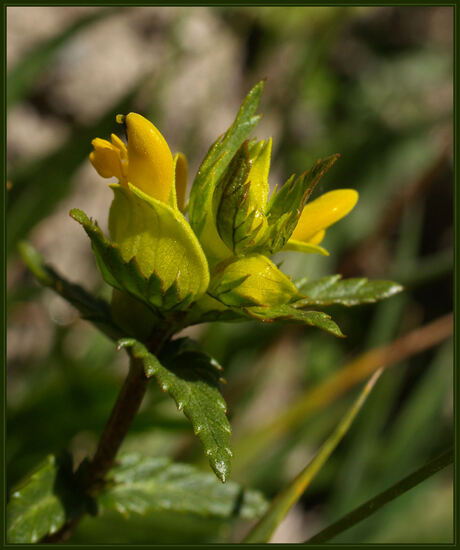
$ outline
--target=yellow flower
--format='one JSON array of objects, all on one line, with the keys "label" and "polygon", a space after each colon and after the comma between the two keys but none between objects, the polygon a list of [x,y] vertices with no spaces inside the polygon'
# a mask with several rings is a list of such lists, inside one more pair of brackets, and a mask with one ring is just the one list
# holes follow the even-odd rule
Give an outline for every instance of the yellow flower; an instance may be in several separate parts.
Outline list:
[{"label": "yellow flower", "polygon": [[359,197],[358,192],[352,189],[339,189],[324,194],[306,205],[303,210],[296,227],[289,240],[286,249],[308,252],[317,252],[328,256],[328,252],[323,248],[318,246],[322,241],[326,233],[326,229],[344,217],[353,209],[357,202]]},{"label": "yellow flower", "polygon": [[123,186],[128,188],[128,182],[148,195],[163,202],[168,202],[171,198],[175,181],[175,166],[177,167],[182,201],[185,194],[184,176],[186,181],[187,164],[184,156],[179,154],[181,159],[174,160],[166,141],[158,129],[149,121],[137,113],[130,113],[125,117],[118,115],[117,121],[126,123],[127,147],[116,135],[112,134],[111,142],[96,137],[92,142],[94,150],[90,155],[90,160],[97,171],[104,178],[116,177]]},{"label": "yellow flower", "polygon": [[112,242],[117,245],[123,261],[127,263],[134,259],[138,270],[145,279],[153,277],[160,288],[157,294],[150,297],[150,302],[157,306],[162,304],[163,297],[170,288],[172,294],[177,296],[178,302],[201,297],[207,289],[209,281],[209,271],[206,258],[198,240],[181,211],[184,207],[187,176],[187,161],[181,153],[173,157],[166,141],[157,128],[149,121],[137,113],[130,113],[126,116],[118,115],[116,121],[125,124],[127,137],[126,145],[116,136],[112,134],[111,141],[97,138],[92,141],[94,149],[90,155],[90,161],[101,176],[107,178],[115,177],[120,181],[110,185],[114,193],[108,220],[109,232]]}]

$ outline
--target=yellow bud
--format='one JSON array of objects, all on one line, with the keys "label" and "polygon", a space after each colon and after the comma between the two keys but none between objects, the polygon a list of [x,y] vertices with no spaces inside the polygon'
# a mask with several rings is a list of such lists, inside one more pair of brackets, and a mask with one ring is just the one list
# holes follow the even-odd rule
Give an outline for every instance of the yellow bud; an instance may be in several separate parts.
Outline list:
[{"label": "yellow bud", "polygon": [[[256,305],[263,306],[275,306],[288,303],[298,292],[296,287],[290,279],[275,266],[266,256],[259,254],[227,260],[217,265],[214,271],[209,293],[223,303],[230,306]],[[239,283],[233,288],[228,288],[234,283]]]},{"label": "yellow bud", "polygon": [[172,154],[166,141],[157,128],[149,121],[137,113],[129,113],[125,118],[128,141],[128,178],[129,182],[150,196],[164,202],[168,201],[174,180],[174,166]]},{"label": "yellow bud", "polygon": [[324,230],[348,214],[353,208],[357,202],[359,195],[355,190],[349,189],[341,189],[328,192],[305,206],[301,215],[298,223],[291,237],[295,241],[312,242],[317,245],[324,236]]}]

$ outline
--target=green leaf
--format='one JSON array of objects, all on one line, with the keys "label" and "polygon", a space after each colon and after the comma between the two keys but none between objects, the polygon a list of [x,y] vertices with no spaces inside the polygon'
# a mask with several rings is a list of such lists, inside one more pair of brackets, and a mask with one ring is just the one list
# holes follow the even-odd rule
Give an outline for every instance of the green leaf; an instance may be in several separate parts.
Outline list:
[{"label": "green leaf", "polygon": [[268,510],[243,541],[245,543],[267,543],[278,526],[293,506],[303,494],[339,443],[348,431],[355,418],[378,379],[383,370],[379,370],[372,376],[358,397],[334,431],[323,444],[314,457],[302,471],[273,499]]},{"label": "green leaf", "polygon": [[219,385],[221,368],[212,358],[197,350],[181,347],[182,341],[174,341],[169,344],[159,360],[153,355],[139,342],[133,339],[124,339],[119,342],[119,347],[129,347],[133,356],[143,362],[145,373],[148,378],[154,376],[162,390],[169,393],[176,403],[178,410],[182,410],[192,424],[195,434],[200,438],[211,466],[218,477],[225,483],[230,471],[231,459],[230,441],[231,429],[226,414],[226,404],[220,392]]},{"label": "green leaf", "polygon": [[275,264],[265,256],[257,254],[222,262],[216,266],[212,277],[208,294],[226,305],[239,307],[246,306],[276,306],[288,303],[299,294],[297,289],[290,279],[277,268]]},{"label": "green leaf", "polygon": [[218,237],[213,219],[212,208],[212,201],[215,188],[235,154],[249,135],[260,119],[260,115],[255,114],[266,81],[261,81],[253,87],[242,104],[234,122],[227,132],[214,143],[209,150],[198,171],[191,190],[189,208],[190,223],[208,255],[208,249],[212,250],[216,249],[219,258],[219,242],[214,240]]},{"label": "green leaf", "polygon": [[347,306],[353,306],[366,303],[373,303],[379,300],[389,297],[402,291],[403,287],[395,282],[382,280],[369,281],[365,278],[353,278],[341,280],[341,275],[335,275],[324,277],[319,279],[302,285],[301,292],[306,296],[295,303],[295,307],[300,307],[314,305],[323,305],[339,304]]},{"label": "green leaf", "polygon": [[318,311],[297,309],[293,304],[287,304],[276,307],[248,307],[241,310],[243,314],[251,318],[265,322],[284,321],[292,323],[298,323],[319,328],[338,337],[344,337],[344,336],[337,324],[331,318],[328,314]]},{"label": "green leaf", "polygon": [[247,254],[264,238],[267,222],[264,212],[266,205],[266,193],[263,184],[265,182],[268,191],[268,180],[264,177],[268,171],[267,160],[270,149],[271,142],[258,142],[252,145],[250,153],[247,140],[234,157],[215,190],[213,201],[216,214],[216,225],[220,236],[229,249],[236,255]]},{"label": "green leaf", "polygon": [[186,513],[204,517],[256,519],[266,511],[266,501],[260,492],[246,490],[235,482],[220,483],[214,475],[199,470],[187,464],[173,463],[167,458],[143,457],[139,454],[122,455],[119,463],[108,475],[109,486],[98,498],[98,502],[102,509],[115,510],[128,518],[131,513],[142,514],[163,511]]},{"label": "green leaf", "polygon": [[329,170],[339,157],[338,153],[324,159],[319,159],[309,171],[297,177],[291,176],[278,192],[275,190],[270,199],[267,210],[267,216],[268,228],[266,241],[262,249],[270,254],[273,254],[282,249],[286,244],[297,224],[304,207],[315,187],[324,174]]},{"label": "green leaf", "polygon": [[33,246],[26,242],[21,242],[18,247],[23,261],[41,284],[52,289],[75,307],[81,313],[83,318],[91,322],[101,331],[112,339],[117,340],[124,335],[119,327],[117,327],[112,318],[109,304],[105,301],[90,294],[80,286],[69,282],[64,279],[59,275],[50,267],[45,264],[41,255],[35,250]]},{"label": "green leaf", "polygon": [[224,242],[234,254],[241,254],[254,244],[256,237],[263,225],[263,219],[257,219],[264,214],[253,208],[250,191],[250,183],[247,179],[249,172],[249,159],[246,141],[233,159],[215,191],[214,196],[217,231]]},{"label": "green leaf", "polygon": [[97,225],[90,220],[82,210],[74,209],[69,214],[81,224],[90,238],[98,266],[105,281],[110,285],[133,296],[142,301],[154,309],[159,308],[163,310],[185,308],[190,304],[194,297],[191,293],[186,295],[179,287],[176,280],[167,289],[158,274],[154,272],[147,278],[143,276],[135,257],[126,262],[123,258],[119,247],[108,239]]},{"label": "green leaf", "polygon": [[77,494],[72,485],[72,473],[70,459],[59,460],[51,454],[38,469],[17,488],[13,490],[7,509],[7,537],[9,543],[36,543],[46,536],[57,532],[67,520],[81,512],[84,500],[78,499]]}]

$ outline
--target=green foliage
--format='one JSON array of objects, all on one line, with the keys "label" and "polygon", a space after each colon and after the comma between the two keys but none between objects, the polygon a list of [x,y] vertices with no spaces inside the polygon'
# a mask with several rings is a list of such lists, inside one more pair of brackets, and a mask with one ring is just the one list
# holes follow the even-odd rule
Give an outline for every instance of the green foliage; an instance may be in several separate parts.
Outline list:
[{"label": "green foliage", "polygon": [[212,206],[213,196],[216,186],[236,153],[260,119],[260,115],[255,114],[262,93],[265,85],[265,81],[261,81],[253,87],[242,104],[234,122],[227,132],[213,144],[209,150],[198,171],[191,190],[189,208],[189,217],[192,228],[200,240],[207,254],[219,256],[220,249],[222,245],[216,230],[212,212]]},{"label": "green foliage", "polygon": [[259,518],[266,510],[266,501],[259,491],[246,490],[234,482],[221,483],[211,474],[203,472],[187,464],[173,463],[168,458],[157,458],[143,457],[139,454],[121,456],[118,464],[109,475],[109,484],[97,499],[102,511],[112,509],[125,516],[163,511],[186,513],[200,516],[230,519],[239,517],[247,520]]},{"label": "green foliage", "polygon": [[215,361],[205,354],[197,350],[184,345],[183,341],[173,341],[161,356],[161,362],[145,348],[142,344],[131,339],[126,339],[119,342],[119,347],[129,347],[133,356],[143,362],[146,377],[155,377],[161,389],[169,393],[176,403],[178,410],[182,410],[192,424],[195,433],[199,438],[203,445],[210,464],[217,476],[224,482],[228,478],[232,453],[230,449],[230,439],[231,429],[226,414],[227,407],[219,389],[220,374],[222,369]]},{"label": "green foliage", "polygon": [[110,241],[103,233],[100,228],[87,217],[85,213],[77,209],[71,210],[71,216],[82,225],[90,238],[98,266],[105,281],[112,286],[133,296],[146,303],[154,309],[160,307],[164,309],[182,308],[188,306],[193,298],[193,294],[181,295],[177,281],[175,281],[166,289],[158,273],[154,272],[147,278],[143,276],[135,258],[125,261],[118,246]]},{"label": "green foliage", "polygon": [[19,486],[13,490],[7,509],[7,537],[9,543],[36,543],[46,536],[57,532],[71,516],[81,511],[83,500],[78,498],[78,494],[71,484],[71,465],[68,460],[60,460],[51,454],[38,469]]},{"label": "green foliage", "polygon": [[257,142],[251,149],[251,159],[247,141],[236,154],[216,188],[213,199],[217,229],[223,241],[235,255],[248,254],[264,237],[267,224],[264,212],[266,199],[265,189],[259,180],[265,178],[266,189],[268,192],[268,166],[266,167],[267,175],[254,173],[255,169],[262,165],[259,171],[263,173],[264,163],[269,164],[270,147],[264,142]]},{"label": "green foliage", "polygon": [[297,289],[290,279],[276,267],[274,263],[265,256],[259,254],[255,254],[218,264],[214,271],[210,288],[207,292],[225,305],[238,307],[249,306],[276,306],[290,301],[299,294]]},{"label": "green foliage", "polygon": [[[65,79],[70,40],[112,9],[88,15],[27,52],[8,75],[8,104],[18,106],[8,121],[33,120],[49,132],[54,125],[68,136],[52,153],[32,160],[26,140],[24,148],[14,136],[11,157],[7,245],[8,253],[73,190],[71,186],[89,153],[89,140],[112,132],[114,115],[141,107],[190,160],[205,150],[210,125],[229,116],[228,108],[218,104],[264,74],[268,74],[267,127],[276,131],[272,182],[292,170],[297,174],[332,151],[341,151],[341,162],[335,164],[331,187],[349,186],[359,191],[360,201],[352,215],[324,238],[330,258],[284,254],[283,265],[296,277],[308,276],[308,282],[297,286],[302,297],[284,306],[224,305],[207,294],[194,303],[172,310],[178,290],[148,307],[178,321],[177,327],[209,321],[250,321],[244,323],[215,323],[191,329],[203,348],[225,364],[228,401],[236,434],[249,427],[248,447],[257,448],[258,423],[280,431],[278,421],[295,416],[289,396],[305,389],[311,408],[298,409],[296,423],[285,422],[282,442],[274,436],[251,465],[237,468],[246,448],[234,437],[234,476],[275,495],[292,479],[293,464],[323,441],[340,418],[349,397],[330,397],[320,408],[315,390],[335,381],[332,375],[348,361],[359,363],[361,350],[387,344],[422,320],[442,315],[452,308],[452,267],[450,203],[452,174],[449,136],[451,132],[451,7],[433,9],[321,7],[205,9],[208,39],[221,35],[242,54],[231,66],[220,65],[218,84],[228,91],[210,90],[205,107],[187,100],[189,117],[174,119],[177,83],[181,87],[204,42],[187,11],[155,20],[155,40],[171,61],[155,77],[155,93],[146,85],[137,104],[138,81],[117,105],[95,104],[90,125],[84,127],[86,96],[67,102],[74,83]],[[13,483],[51,449],[69,446],[79,455],[90,453],[103,428],[120,384],[120,366],[110,340],[80,323],[55,322],[54,301],[32,287],[14,259],[8,267],[9,320],[21,344],[10,343],[7,458],[8,483]],[[149,457],[122,458],[99,500],[101,515],[84,517],[70,543],[199,544],[239,540],[239,530],[229,519],[232,510],[262,510],[264,506],[238,500],[242,489],[184,464],[171,464],[151,456],[178,456],[190,465],[201,459],[200,447],[190,445],[188,421],[174,412],[169,396],[150,383],[144,404],[125,441],[127,449],[140,450]],[[386,373],[371,397],[368,413],[359,417],[347,439],[327,461],[298,510],[301,515],[317,502],[318,522],[325,527],[414,470],[448,445],[452,435],[451,387],[452,347],[448,346],[408,360]],[[232,128],[210,150],[197,177],[189,206],[193,229],[200,234],[213,267],[233,251],[244,255],[267,230],[259,224],[243,177],[238,186],[229,179],[220,218],[208,208],[259,117],[255,114],[263,85],[259,84],[249,95]],[[418,486],[333,540],[340,543],[452,542],[453,515],[449,471]],[[26,244],[20,244],[21,256],[40,282],[63,297],[112,340],[134,335],[121,327],[146,324],[135,306],[115,317],[113,306],[63,279]],[[288,240],[290,221],[271,214],[270,247],[327,255],[322,247]],[[164,508],[158,494],[174,488],[174,499],[188,475],[197,481],[190,504],[202,512]],[[407,292],[380,305],[344,312],[340,307],[374,302],[400,291],[396,283],[324,275],[340,272],[402,281]],[[417,210],[422,228],[411,253],[399,248],[414,225],[399,222]],[[190,356],[200,351],[184,341],[158,358],[166,376],[175,353]],[[282,207],[300,200],[302,186],[293,192],[294,178],[272,195]],[[129,301],[144,307],[144,288],[133,261]],[[23,508],[19,523],[46,535],[49,519],[36,514],[29,516]],[[289,327],[293,323],[316,326],[340,336],[340,328],[321,309],[328,308],[348,338],[330,338],[329,334]],[[270,403],[274,384],[275,390],[280,407],[266,425],[262,403]],[[41,250],[50,228],[47,220],[31,237]],[[149,43],[152,31],[146,17],[135,41]],[[227,281],[218,291],[233,293],[248,277]],[[61,500],[55,506],[53,523],[58,529],[67,505]],[[196,57],[183,47],[190,36],[196,37]],[[32,329],[41,341],[38,351],[29,348]],[[311,534],[294,529],[288,535],[299,542]],[[131,22],[129,12],[116,20],[116,29]],[[32,496],[30,479],[23,485],[25,502]],[[351,44],[356,63],[350,64],[346,54]],[[78,64],[94,53],[80,50]],[[147,344],[149,330],[135,338]],[[121,501],[102,502],[116,492]],[[49,101],[48,86],[58,88]],[[205,498],[209,483],[215,497]],[[8,515],[18,507],[12,498]],[[75,262],[88,261],[76,252]],[[120,90],[131,87],[120,79]],[[118,510],[131,515],[125,522]],[[324,193],[323,179],[316,191]],[[20,537],[12,542],[34,542]]]},{"label": "green foliage", "polygon": [[267,214],[268,230],[267,241],[264,245],[264,249],[273,254],[283,248],[287,243],[296,226],[303,209],[311,194],[321,178],[332,166],[340,156],[337,154],[326,158],[318,160],[310,170],[297,177],[291,176],[278,192],[274,192],[271,197],[267,209]]},{"label": "green foliage", "polygon": [[[181,212],[160,201],[149,196],[129,183],[129,189],[117,184],[112,185],[115,196],[110,209],[109,222],[110,237],[119,248],[123,261],[128,262],[134,257],[142,275],[147,279],[154,273],[161,281],[161,293],[165,295],[173,285],[177,288],[177,302],[195,300],[202,296],[206,290],[209,282],[209,273],[206,258],[196,237]],[[149,301],[161,303],[161,298],[152,293]]]},{"label": "green foliage", "polygon": [[342,280],[340,275],[333,275],[324,277],[310,282],[304,283],[298,290],[306,296],[295,303],[296,307],[311,306],[325,306],[333,304],[338,304],[346,306],[353,306],[368,303],[374,303],[379,300],[389,297],[402,291],[403,287],[395,282],[378,280],[369,281],[365,278],[353,278]]},{"label": "green foliage", "polygon": [[298,323],[319,328],[336,336],[340,337],[344,336],[337,324],[331,318],[328,314],[318,311],[306,311],[301,309],[297,309],[294,304],[290,305],[288,304],[275,307],[248,307],[243,310],[246,315],[250,318],[256,319],[264,322],[283,321],[293,323]]}]

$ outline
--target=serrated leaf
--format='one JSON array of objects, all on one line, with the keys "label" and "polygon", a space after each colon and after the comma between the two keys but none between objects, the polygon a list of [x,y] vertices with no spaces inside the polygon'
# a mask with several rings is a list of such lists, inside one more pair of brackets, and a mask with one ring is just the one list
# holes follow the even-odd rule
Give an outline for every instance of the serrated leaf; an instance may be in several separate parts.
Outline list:
[{"label": "serrated leaf", "polygon": [[379,300],[389,297],[402,291],[403,287],[395,282],[382,280],[378,280],[370,281],[366,278],[353,278],[342,280],[340,275],[334,275],[321,278],[302,285],[301,290],[305,297],[295,303],[295,307],[301,307],[313,305],[323,305],[339,304],[347,306],[353,306],[368,303],[373,303]]},{"label": "serrated leaf", "polygon": [[284,488],[278,494],[272,501],[267,511],[243,541],[245,543],[265,543],[270,541],[271,537],[278,526],[292,507],[303,494],[347,432],[381,374],[383,370],[378,370],[370,379],[330,436],[326,440],[313,458],[301,472]]},{"label": "serrated leaf", "polygon": [[339,157],[338,153],[324,159],[319,159],[309,171],[297,177],[291,176],[278,192],[274,192],[270,199],[267,210],[267,220],[268,224],[267,237],[264,243],[263,249],[269,253],[273,254],[282,249],[287,243],[296,226],[304,207],[315,187],[324,174],[329,170]]},{"label": "serrated leaf", "polygon": [[254,195],[252,179],[248,177],[250,173],[250,164],[248,146],[246,141],[236,154],[215,190],[213,201],[215,204],[216,224],[220,237],[232,252],[237,255],[249,252],[263,236],[267,225],[265,215],[261,208],[265,208],[264,202]]},{"label": "serrated leaf", "polygon": [[119,248],[122,256],[126,262],[135,257],[137,265],[146,279],[154,272],[160,278],[165,296],[172,286],[176,285],[175,293],[170,296],[173,305],[189,296],[197,299],[203,295],[209,283],[209,272],[205,255],[194,233],[181,212],[165,203],[146,194],[129,183],[129,189],[119,184],[111,184],[115,196],[110,209],[109,222],[110,236]]},{"label": "serrated leaf", "polygon": [[187,513],[203,517],[256,519],[260,517],[266,509],[266,502],[261,492],[246,490],[235,482],[220,483],[214,475],[199,470],[187,464],[173,463],[167,458],[142,457],[139,453],[121,456],[119,463],[108,475],[108,486],[97,499],[102,509],[115,510],[128,518],[131,513],[142,514],[167,510],[172,512]]},{"label": "serrated leaf", "polygon": [[80,513],[83,501],[78,498],[72,487],[71,476],[71,467],[67,461],[58,460],[54,455],[50,455],[38,469],[16,489],[12,492],[10,501],[7,507],[7,537],[9,543],[36,543],[46,536],[57,532],[72,515]]},{"label": "serrated leaf", "polygon": [[119,347],[130,347],[132,355],[137,359],[143,362],[146,377],[155,377],[162,390],[169,393],[176,403],[178,410],[182,410],[192,424],[195,434],[200,438],[211,466],[218,477],[225,483],[230,471],[231,461],[230,439],[231,429],[226,414],[226,404],[220,392],[219,385],[221,367],[211,358],[198,350],[188,349],[176,349],[177,344],[173,340],[162,354],[160,360],[148,351],[144,345],[133,339],[120,340]]},{"label": "serrated leaf", "polygon": [[241,106],[237,116],[231,127],[210,148],[198,171],[191,190],[189,208],[190,223],[195,233],[199,238],[207,254],[211,251],[211,255],[214,253],[219,258],[223,242],[219,244],[219,239],[212,216],[212,200],[215,187],[230,163],[233,157],[246,139],[261,117],[255,114],[266,81],[261,81],[251,89]]},{"label": "serrated leaf", "polygon": [[98,266],[104,279],[109,285],[126,292],[145,303],[154,309],[158,308],[165,309],[177,309],[186,308],[194,298],[193,294],[184,294],[179,288],[176,280],[166,289],[158,274],[154,272],[147,278],[143,276],[135,257],[126,262],[123,258],[119,247],[105,236],[101,229],[87,217],[85,213],[77,209],[73,209],[69,214],[81,224],[90,238]]},{"label": "serrated leaf", "polygon": [[56,273],[53,269],[45,264],[41,255],[28,242],[21,242],[19,245],[19,251],[24,262],[30,270],[41,284],[52,289],[75,307],[81,313],[83,318],[91,322],[100,330],[105,334],[112,339],[117,340],[123,336],[121,329],[113,321],[109,304],[105,300],[95,297],[90,294],[80,286],[69,282]]},{"label": "serrated leaf", "polygon": [[333,321],[329,315],[323,312],[310,310],[304,310],[298,309],[291,304],[274,307],[252,307],[242,308],[241,312],[251,318],[265,322],[284,321],[303,324],[316,327],[339,337],[344,337],[344,336],[337,324]]}]

